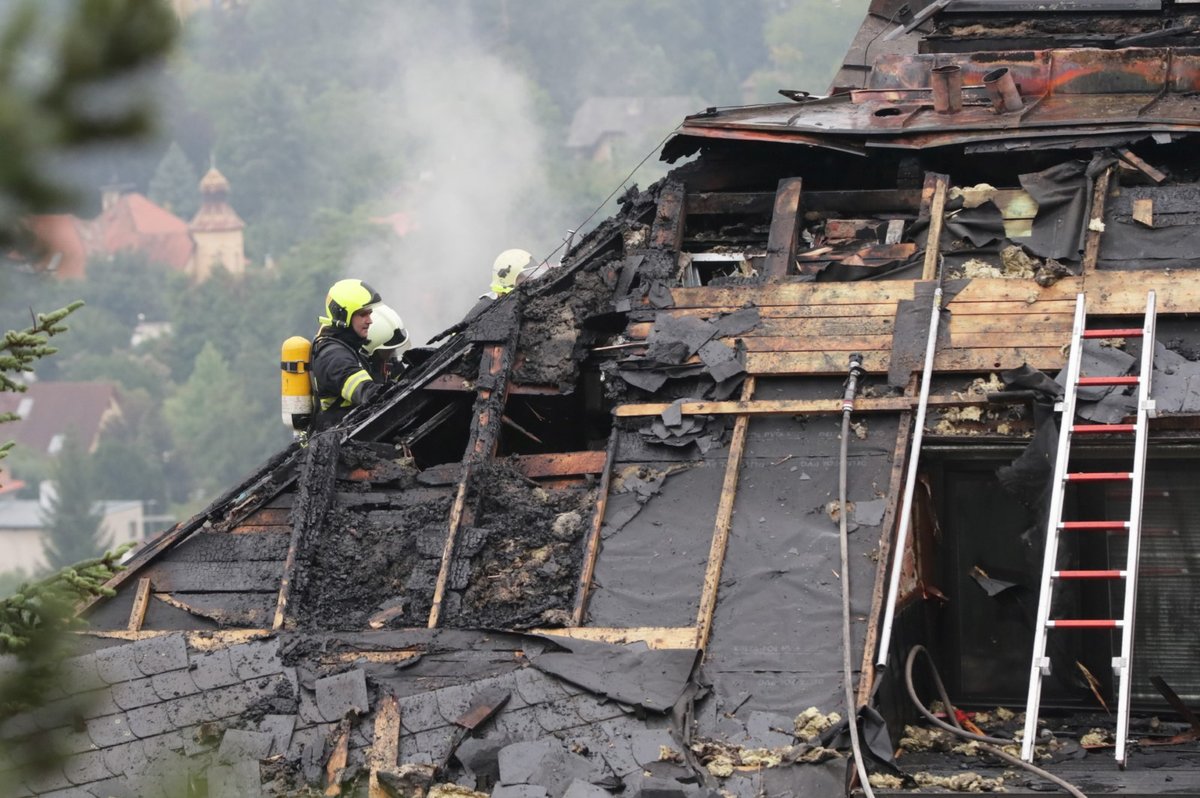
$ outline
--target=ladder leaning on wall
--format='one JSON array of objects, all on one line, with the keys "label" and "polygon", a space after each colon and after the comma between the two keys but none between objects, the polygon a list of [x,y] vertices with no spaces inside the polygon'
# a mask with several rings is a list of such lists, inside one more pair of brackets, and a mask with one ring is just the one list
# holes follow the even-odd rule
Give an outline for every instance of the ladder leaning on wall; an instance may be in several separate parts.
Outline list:
[{"label": "ladder leaning on wall", "polygon": [[[1155,292],[1149,291],[1142,329],[1086,330],[1085,294],[1078,294],[1077,299],[1060,426],[1060,433],[1047,523],[1046,546],[1039,595],[1021,759],[1033,762],[1043,677],[1050,673],[1050,660],[1046,653],[1048,632],[1062,628],[1115,630],[1120,640],[1120,654],[1112,659],[1118,695],[1115,761],[1121,768],[1125,767],[1129,717],[1134,628],[1149,416],[1155,415],[1150,393],[1155,343]],[[1124,581],[1123,615],[1119,618],[1053,619],[1049,617],[1056,586],[1062,582],[1080,580]],[[1131,499],[1128,519],[1097,521],[1063,521],[1064,493],[1069,482],[1129,482]],[[1060,535],[1091,532],[1125,532],[1128,538],[1126,566],[1119,570],[1058,570]],[[1135,424],[1075,424],[1075,405],[1080,386],[1117,386],[1136,385],[1138,392]],[[1084,339],[1141,337],[1142,351],[1139,376],[1080,376],[1080,366]],[[1067,472],[1073,439],[1113,434],[1133,435],[1132,464],[1127,472]]]}]

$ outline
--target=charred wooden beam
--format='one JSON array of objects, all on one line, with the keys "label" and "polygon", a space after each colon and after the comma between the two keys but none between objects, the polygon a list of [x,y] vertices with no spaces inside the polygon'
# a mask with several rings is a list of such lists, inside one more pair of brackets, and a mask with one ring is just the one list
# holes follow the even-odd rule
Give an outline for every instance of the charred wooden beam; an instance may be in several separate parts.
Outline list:
[{"label": "charred wooden beam", "polygon": [[[887,492],[889,498],[881,524],[879,552],[866,633],[857,700],[860,705],[867,702],[873,688],[878,640],[878,631],[889,575],[889,556],[895,523],[902,493],[906,462],[906,455],[912,435],[914,414],[909,410],[900,415],[898,432],[892,458],[892,465]],[[915,404],[917,380],[915,375],[910,379],[905,398]]]},{"label": "charred wooden beam", "polygon": [[144,577],[139,579],[127,626],[127,631],[136,632],[141,630],[149,603],[151,594],[151,578]]},{"label": "charred wooden beam", "polygon": [[1091,200],[1091,207],[1081,268],[1082,274],[1086,277],[1095,273],[1099,254],[1100,242],[1103,231],[1103,223],[1106,201],[1113,168],[1109,166],[1096,179]]},{"label": "charred wooden beam", "polygon": [[498,442],[502,416],[515,358],[516,342],[520,327],[518,310],[514,304],[511,316],[503,327],[504,341],[484,345],[477,382],[478,391],[469,441],[448,523],[448,529],[428,619],[428,628],[435,628],[438,624],[454,553],[458,532],[464,523],[469,525],[474,513],[473,508],[467,506],[467,496],[474,468],[494,457]]},{"label": "charred wooden beam", "polygon": [[[711,632],[712,622],[728,540],[750,415],[739,415],[736,421],[730,446],[703,586],[697,617],[695,647],[701,650],[705,649]],[[756,378],[751,376],[744,382],[741,398],[744,403],[752,399],[756,385]]]},{"label": "charred wooden beam", "polygon": [[638,642],[645,643],[649,649],[689,649],[694,648],[696,629],[690,627],[631,627],[625,628],[589,627],[537,628],[528,630],[528,634],[564,637],[574,639],[606,642],[622,645]]},{"label": "charred wooden beam", "polygon": [[[848,213],[916,213],[920,210],[921,190],[873,190],[849,191],[811,191],[804,194],[805,209],[809,211]],[[769,192],[699,192],[687,194],[687,207],[689,216],[713,215],[752,215],[767,216],[773,213],[776,195]]]},{"label": "charred wooden beam", "polygon": [[[737,401],[701,401],[685,402],[680,405],[682,415],[812,415],[837,414],[842,412],[842,399],[794,400],[743,400]],[[955,395],[929,396],[928,403],[930,407],[937,408],[984,406],[1001,403],[1016,403],[1028,401],[1028,394],[1008,398],[1002,393],[983,398],[969,398]],[[855,400],[855,412],[905,412],[915,407],[916,399],[909,396],[861,397]],[[623,404],[614,409],[615,417],[644,417],[658,415],[674,405],[668,403]]]},{"label": "charred wooden beam", "polygon": [[686,209],[686,191],[684,185],[676,181],[668,181],[659,196],[657,210],[651,230],[649,244],[653,248],[673,251],[678,251],[682,242]]},{"label": "charred wooden beam", "polygon": [[368,798],[390,798],[391,793],[380,784],[379,773],[391,771],[399,764],[399,739],[401,731],[401,714],[397,698],[390,694],[382,697],[378,703],[375,719],[373,739],[367,758],[369,771]]},{"label": "charred wooden beam", "polygon": [[611,474],[618,448],[618,431],[615,425],[611,431],[604,457],[599,487],[592,517],[572,613],[572,622],[576,627],[584,622],[588,597],[599,551],[601,529],[603,524],[611,482]]},{"label": "charred wooden beam", "polygon": [[922,196],[922,215],[928,215],[929,225],[922,275],[923,280],[936,280],[940,256],[940,236],[944,220],[946,196],[950,179],[945,175],[929,172],[926,176]]},{"label": "charred wooden beam", "polygon": [[299,494],[291,511],[293,521],[292,532],[279,589],[272,629],[278,630],[282,629],[289,614],[294,615],[294,607],[289,609],[299,558],[299,549],[311,535],[317,533],[332,503],[336,487],[336,473],[340,450],[340,442],[332,435],[320,435],[312,437],[306,450],[304,466],[299,486]]},{"label": "charred wooden beam", "polygon": [[776,282],[786,276],[791,267],[796,251],[802,217],[801,206],[801,194],[802,182],[801,178],[786,178],[779,181],[775,199],[767,246],[767,254],[764,267],[768,282]]},{"label": "charred wooden beam", "polygon": [[603,474],[606,462],[606,452],[598,450],[514,456],[509,458],[516,470],[524,476],[534,479],[548,477],[576,476],[590,474]]}]

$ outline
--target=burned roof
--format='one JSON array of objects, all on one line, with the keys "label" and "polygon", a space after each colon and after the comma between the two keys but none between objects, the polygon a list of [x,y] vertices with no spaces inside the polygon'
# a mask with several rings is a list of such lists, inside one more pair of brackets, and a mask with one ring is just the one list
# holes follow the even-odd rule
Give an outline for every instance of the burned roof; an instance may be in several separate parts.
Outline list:
[{"label": "burned roof", "polygon": [[[490,795],[834,795],[846,792],[844,621],[874,790],[883,795],[951,786],[1032,794],[1046,783],[981,749],[965,749],[919,728],[899,660],[920,645],[932,651],[967,719],[991,734],[1012,735],[1024,700],[1056,430],[1053,409],[1078,307],[1122,331],[1085,347],[1087,367],[1128,375],[1145,347],[1154,346],[1155,421],[1145,511],[1147,525],[1133,667],[1136,746],[1124,771],[1111,758],[1112,637],[1055,637],[1038,760],[1085,790],[1135,795],[1170,789],[1200,795],[1195,732],[1163,714],[1172,685],[1185,706],[1200,690],[1178,619],[1191,619],[1196,595],[1194,492],[1200,349],[1195,165],[1190,50],[1172,45],[1126,46],[1105,32],[1120,18],[1145,33],[1186,23],[1186,14],[1148,4],[1061,3],[1036,14],[1015,3],[978,10],[961,0],[909,11],[879,4],[867,22],[915,45],[872,61],[862,88],[776,106],[708,112],[689,117],[663,156],[700,155],[657,184],[622,196],[620,211],[573,246],[560,265],[441,335],[433,356],[339,426],[280,452],[201,513],[143,547],[110,585],[117,594],[81,609],[91,628],[69,667],[68,689],[55,710],[7,719],[0,731],[18,759],[41,730],[58,729],[73,751],[62,767],[16,793],[138,794],[205,773],[208,793],[446,794],[445,783]],[[1088,424],[1117,424],[1139,410],[1124,381],[1081,393],[1078,413]],[[1020,47],[954,52],[942,34],[996,43],[1012,33],[1007,13],[1024,15]],[[1130,491],[1085,485],[1070,501],[1098,519]],[[1093,613],[1115,612],[1116,592],[1086,585],[1063,601]],[[1077,544],[1073,557],[1122,557],[1121,537],[1108,529]],[[910,538],[895,552],[911,449],[918,454]],[[851,361],[867,370],[845,436],[838,428]],[[1127,334],[1153,291],[1159,332],[1151,342]],[[892,560],[900,575],[894,632],[881,634]],[[1098,468],[1123,456],[1111,436],[1078,454]],[[928,329],[938,319],[927,402],[920,399]],[[1017,91],[990,94],[982,79],[1005,69]],[[1074,48],[1086,20],[1104,46]],[[951,77],[933,105],[933,69]]]}]

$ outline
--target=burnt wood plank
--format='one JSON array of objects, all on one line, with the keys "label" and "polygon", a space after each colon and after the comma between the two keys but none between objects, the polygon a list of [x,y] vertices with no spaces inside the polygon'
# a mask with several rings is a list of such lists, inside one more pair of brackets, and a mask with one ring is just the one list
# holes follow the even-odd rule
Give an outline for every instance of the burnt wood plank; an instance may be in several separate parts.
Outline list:
[{"label": "burnt wood plank", "polygon": [[601,473],[604,467],[605,452],[601,450],[514,456],[511,460],[516,469],[525,476],[532,478],[594,474]]},{"label": "burnt wood plank", "polygon": [[[865,213],[916,213],[920,206],[921,190],[866,190],[862,191],[810,191],[805,193],[805,206],[807,210],[822,212],[831,211]],[[726,214],[765,215],[770,214],[774,207],[775,195],[769,192],[696,192],[687,194],[687,206],[689,215],[722,215]]]},{"label": "burnt wood plank", "polygon": [[[1067,359],[1059,346],[1049,347],[998,348],[986,349],[940,349],[935,359],[935,370],[955,372],[981,372],[1004,368],[1015,368],[1026,362],[1034,368],[1047,370],[1060,369]],[[746,356],[746,371],[753,375],[843,375],[845,371],[845,355],[840,352],[749,352]],[[887,371],[890,355],[887,351],[864,352],[864,368],[869,372],[883,373]]]},{"label": "burnt wood plank", "polygon": [[281,561],[286,558],[291,528],[280,526],[277,532],[251,535],[216,532],[199,532],[174,548],[161,559],[165,562],[218,562]]},{"label": "burnt wood plank", "polygon": [[250,514],[238,524],[240,525],[290,525],[290,506],[288,507],[263,507]]},{"label": "burnt wood plank", "polygon": [[214,621],[222,626],[230,626],[261,629],[269,625],[272,619],[277,597],[274,590],[266,592],[205,593],[178,592],[174,593],[155,593],[155,599],[196,616]]},{"label": "burnt wood plank", "polygon": [[781,280],[789,271],[796,252],[801,216],[801,196],[802,182],[801,178],[783,178],[778,184],[771,223],[768,236],[767,251],[764,268],[768,282]]},{"label": "burnt wood plank", "polygon": [[668,181],[660,193],[656,212],[651,230],[649,243],[652,248],[678,251],[682,242],[685,219],[686,192],[683,184],[676,181]]}]

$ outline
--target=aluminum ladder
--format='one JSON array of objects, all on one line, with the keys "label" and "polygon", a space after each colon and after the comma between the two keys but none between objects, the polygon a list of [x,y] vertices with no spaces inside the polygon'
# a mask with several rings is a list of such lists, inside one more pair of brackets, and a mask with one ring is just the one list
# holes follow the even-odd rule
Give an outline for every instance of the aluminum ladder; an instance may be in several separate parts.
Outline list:
[{"label": "aluminum ladder", "polygon": [[[1061,408],[1060,432],[1047,525],[1046,543],[1036,624],[1021,759],[1033,762],[1043,677],[1050,674],[1051,664],[1046,652],[1048,632],[1057,628],[1094,629],[1115,629],[1120,637],[1120,653],[1112,662],[1118,685],[1118,700],[1115,755],[1119,768],[1125,768],[1130,702],[1130,685],[1148,429],[1148,419],[1155,414],[1150,392],[1155,342],[1155,292],[1148,292],[1143,328],[1086,330],[1085,295],[1077,296],[1066,383]],[[1053,619],[1049,618],[1055,585],[1062,581],[1086,580],[1124,580],[1123,616],[1118,619]],[[1123,570],[1058,570],[1060,534],[1090,531],[1127,532],[1127,561]],[[1064,521],[1062,517],[1066,484],[1073,482],[1129,482],[1131,498],[1127,520]],[[1135,424],[1075,424],[1077,390],[1083,386],[1119,386],[1138,385],[1138,394]],[[1142,337],[1142,352],[1139,376],[1080,376],[1082,349],[1084,339]],[[1067,472],[1072,440],[1108,434],[1134,435],[1132,463],[1128,472]]]}]

